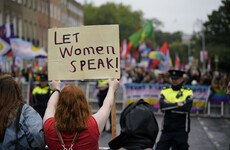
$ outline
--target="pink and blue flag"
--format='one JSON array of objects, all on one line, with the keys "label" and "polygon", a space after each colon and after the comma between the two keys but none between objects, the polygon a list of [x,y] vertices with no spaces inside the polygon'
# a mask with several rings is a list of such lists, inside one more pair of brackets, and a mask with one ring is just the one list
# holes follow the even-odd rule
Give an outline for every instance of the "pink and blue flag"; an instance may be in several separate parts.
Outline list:
[{"label": "pink and blue flag", "polygon": [[14,57],[19,57],[23,59],[33,59],[37,57],[47,57],[47,53],[42,49],[37,48],[33,46],[31,42],[25,41],[21,39],[17,38],[11,38],[10,41],[11,46]]}]

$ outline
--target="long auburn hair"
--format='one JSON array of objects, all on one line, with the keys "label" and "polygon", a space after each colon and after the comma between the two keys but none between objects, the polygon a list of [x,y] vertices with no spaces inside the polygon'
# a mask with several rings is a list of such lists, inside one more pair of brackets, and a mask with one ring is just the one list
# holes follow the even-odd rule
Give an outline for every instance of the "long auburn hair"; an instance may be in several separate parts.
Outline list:
[{"label": "long auburn hair", "polygon": [[4,138],[5,131],[7,127],[8,127],[12,124],[13,120],[16,116],[16,111],[20,104],[25,102],[23,99],[21,87],[18,84],[14,79],[12,76],[8,75],[2,75],[4,76],[0,76],[0,121],[0,140],[1,142]]},{"label": "long auburn hair", "polygon": [[60,92],[55,115],[55,124],[59,131],[68,132],[81,131],[85,129],[87,129],[87,121],[88,119],[91,115],[91,108],[88,103],[85,95],[81,88],[74,85],[68,85]]}]

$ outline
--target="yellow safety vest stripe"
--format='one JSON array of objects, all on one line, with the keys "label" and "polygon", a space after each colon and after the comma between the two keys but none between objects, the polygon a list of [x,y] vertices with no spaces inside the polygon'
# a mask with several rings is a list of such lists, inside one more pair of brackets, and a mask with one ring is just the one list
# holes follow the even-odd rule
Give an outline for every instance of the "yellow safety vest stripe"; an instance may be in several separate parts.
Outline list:
[{"label": "yellow safety vest stripe", "polygon": [[[47,87],[42,88],[38,86],[34,88],[32,92],[33,96],[35,94],[44,94],[48,92],[49,88],[49,86],[45,86]],[[51,90],[51,92],[52,92],[52,91]]]},{"label": "yellow safety vest stripe", "polygon": [[176,97],[179,92],[179,90],[177,91],[175,91],[171,88],[166,88],[168,89],[163,89],[161,92],[161,94],[163,94],[166,100],[172,103],[182,102],[185,101],[188,96],[189,96],[193,97],[193,93],[192,90],[188,89],[181,89],[180,91],[182,92],[182,96],[181,96],[178,98],[176,98]]},{"label": "yellow safety vest stripe", "polygon": [[109,80],[100,80],[99,79],[98,84],[108,84],[109,82]]}]

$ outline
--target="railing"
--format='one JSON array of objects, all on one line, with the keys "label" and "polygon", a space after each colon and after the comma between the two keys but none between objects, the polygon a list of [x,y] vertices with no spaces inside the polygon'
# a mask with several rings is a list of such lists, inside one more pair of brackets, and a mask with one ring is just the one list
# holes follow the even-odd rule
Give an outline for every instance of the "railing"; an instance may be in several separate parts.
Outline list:
[{"label": "railing", "polygon": [[[192,114],[193,115],[195,115],[207,117],[223,117],[230,118],[230,104],[225,102],[217,103],[212,103],[208,102],[205,109],[205,112],[201,113],[197,112]],[[92,108],[92,112],[94,113],[99,109],[98,102],[94,95],[95,82],[65,82],[65,84],[71,84],[79,86],[85,93],[88,101]],[[126,106],[125,93],[125,89],[123,85],[121,85],[116,93],[116,110],[117,114],[120,114]],[[30,85],[27,81],[27,83],[22,84],[22,90],[23,96],[28,105],[29,103],[30,89]],[[158,110],[154,113],[160,114],[162,113]]]}]

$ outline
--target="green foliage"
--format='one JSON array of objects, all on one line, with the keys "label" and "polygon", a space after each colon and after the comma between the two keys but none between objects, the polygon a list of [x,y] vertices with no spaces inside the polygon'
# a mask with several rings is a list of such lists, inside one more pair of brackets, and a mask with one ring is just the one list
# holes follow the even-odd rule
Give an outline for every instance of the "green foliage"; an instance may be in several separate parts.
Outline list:
[{"label": "green foliage", "polygon": [[226,46],[230,46],[230,24],[230,0],[222,0],[223,6],[222,6],[217,10],[219,11],[213,11],[211,15],[208,16],[209,20],[208,21],[204,23],[205,29],[206,43],[227,44],[226,45]]},{"label": "green foliage", "polygon": [[188,50],[187,46],[182,43],[179,41],[176,41],[172,42],[170,45],[169,43],[170,51],[170,52],[172,60],[175,60],[175,55],[177,54],[179,57],[182,64],[182,61],[187,62],[188,60]]},{"label": "green foliage", "polygon": [[[215,71],[215,64],[214,59],[215,61],[215,55],[218,55],[219,57],[218,70],[224,72],[229,72],[230,74],[230,70],[229,68],[230,64],[229,60],[230,60],[230,12],[230,0],[222,0],[222,4],[223,4],[217,11],[213,11],[211,15],[208,16],[208,21],[204,23],[205,41],[205,48],[208,52],[209,57],[211,57],[212,65],[212,70]],[[193,49],[193,54],[196,58],[200,58],[200,51],[202,48],[202,39],[201,35],[194,35],[192,39],[193,40],[195,44],[192,45]]]},{"label": "green foliage", "polygon": [[98,7],[93,6],[93,5],[94,4],[90,3],[88,4],[84,4],[84,24],[87,25],[93,25],[112,24],[119,24],[120,36],[120,40],[124,39],[125,38],[127,39],[130,35],[136,31],[138,27],[141,27],[144,23],[143,16],[142,18],[143,14],[141,11],[131,11],[131,9],[129,6],[125,6],[121,4],[107,3]]},{"label": "green foliage", "polygon": [[177,42],[181,42],[181,39],[182,33],[180,32],[171,33],[167,32],[163,32],[159,30],[157,31],[155,31],[154,34],[155,39],[156,43],[160,44],[158,45],[164,45],[162,44],[166,41],[168,41],[168,43]]}]

